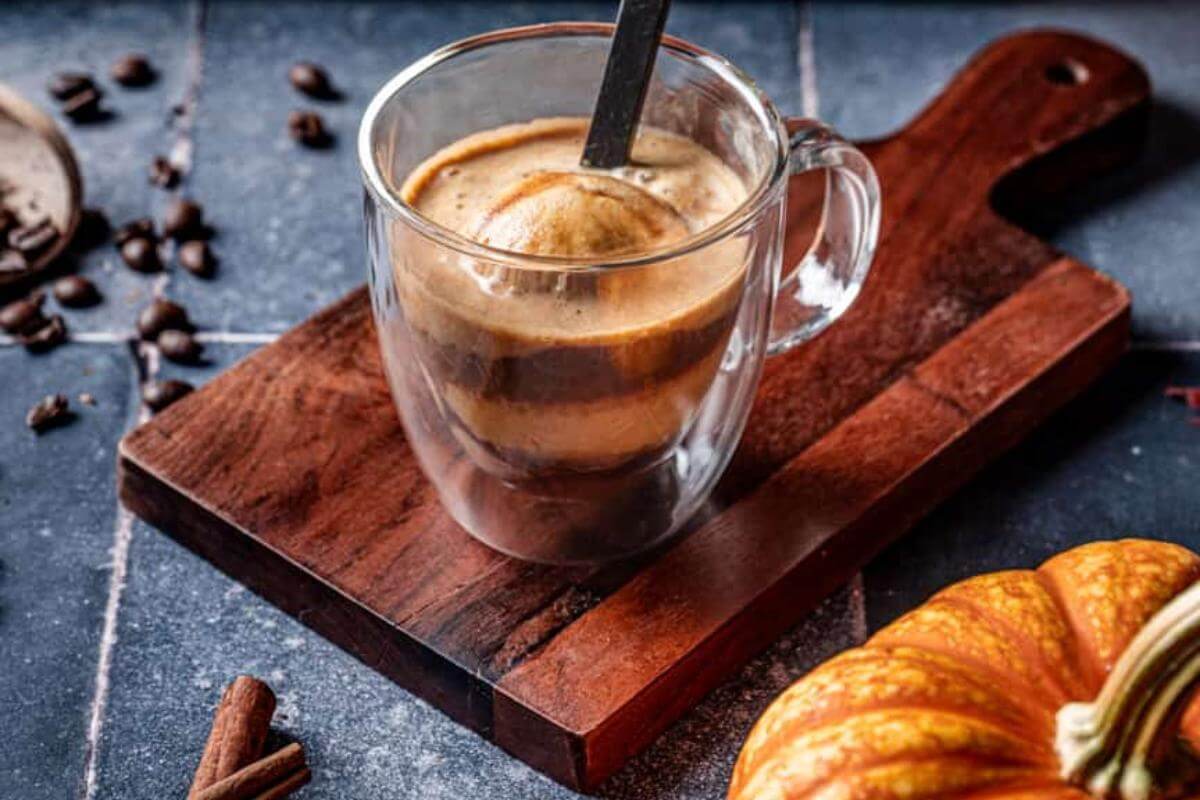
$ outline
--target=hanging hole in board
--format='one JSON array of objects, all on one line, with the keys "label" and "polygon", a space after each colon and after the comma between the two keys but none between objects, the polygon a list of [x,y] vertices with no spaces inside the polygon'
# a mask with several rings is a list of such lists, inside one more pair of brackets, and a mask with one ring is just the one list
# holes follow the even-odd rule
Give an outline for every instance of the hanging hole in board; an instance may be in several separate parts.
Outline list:
[{"label": "hanging hole in board", "polygon": [[1079,62],[1068,58],[1055,63],[1047,67],[1044,73],[1046,79],[1052,83],[1064,86],[1075,86],[1085,83],[1088,79],[1089,73],[1086,67]]}]

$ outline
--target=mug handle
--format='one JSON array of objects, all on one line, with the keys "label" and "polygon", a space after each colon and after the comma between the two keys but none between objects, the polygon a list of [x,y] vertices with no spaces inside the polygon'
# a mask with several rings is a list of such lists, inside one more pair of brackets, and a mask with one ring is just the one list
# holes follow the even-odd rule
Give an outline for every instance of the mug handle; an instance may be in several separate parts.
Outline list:
[{"label": "mug handle", "polygon": [[[880,227],[881,197],[877,175],[865,155],[831,129],[813,120],[793,119],[788,121],[790,152],[788,166],[790,178],[815,170],[825,170],[825,196],[819,224],[813,242],[795,267],[780,281],[772,314],[768,356],[782,353],[817,335],[843,314],[856,298],[865,280],[874,256]],[[788,208],[789,217],[796,209]]]}]

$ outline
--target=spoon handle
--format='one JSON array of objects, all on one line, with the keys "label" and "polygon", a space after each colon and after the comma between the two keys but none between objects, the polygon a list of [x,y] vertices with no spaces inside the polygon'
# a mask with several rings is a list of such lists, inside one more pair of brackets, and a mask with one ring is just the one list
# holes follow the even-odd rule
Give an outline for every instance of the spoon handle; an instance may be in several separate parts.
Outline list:
[{"label": "spoon handle", "polygon": [[582,158],[583,167],[614,168],[627,163],[669,8],[670,0],[621,0],[617,23]]}]

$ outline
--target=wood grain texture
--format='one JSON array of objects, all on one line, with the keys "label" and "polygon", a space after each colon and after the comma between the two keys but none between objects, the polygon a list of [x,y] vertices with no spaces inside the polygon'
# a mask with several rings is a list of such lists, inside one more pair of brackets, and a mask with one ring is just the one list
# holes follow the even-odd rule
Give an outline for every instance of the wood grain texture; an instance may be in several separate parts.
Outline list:
[{"label": "wood grain texture", "polygon": [[[548,774],[573,787],[591,788],[959,485],[1104,371],[1126,347],[1129,301],[1125,290],[1000,218],[994,207],[1012,208],[1134,154],[1150,87],[1138,65],[1102,44],[1069,34],[1038,32],[1004,38],[982,52],[914,122],[893,137],[864,145],[879,170],[885,200],[879,257],[861,299],[841,322],[811,344],[768,362],[748,429],[732,466],[694,530],[661,553],[603,571],[571,570],[516,562],[478,544],[448,520],[406,446],[381,373],[365,290],[358,290],[130,434],[120,447],[121,498],[131,509],[390,677]],[[792,185],[788,256],[795,260],[810,236],[813,181]],[[1063,63],[1081,65],[1088,80],[1072,87],[1047,79]]]}]

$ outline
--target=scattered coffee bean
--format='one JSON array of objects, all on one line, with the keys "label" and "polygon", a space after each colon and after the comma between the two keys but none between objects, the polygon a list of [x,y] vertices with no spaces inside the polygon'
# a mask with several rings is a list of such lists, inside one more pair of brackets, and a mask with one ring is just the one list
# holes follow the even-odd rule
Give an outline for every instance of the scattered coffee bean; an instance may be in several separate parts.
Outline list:
[{"label": "scattered coffee bean", "polygon": [[314,111],[292,111],[288,119],[288,129],[292,138],[308,148],[324,148],[332,145],[332,138],[325,128],[323,118]]},{"label": "scattered coffee bean", "polygon": [[63,72],[55,75],[50,81],[47,87],[50,94],[59,101],[65,101],[76,95],[88,90],[97,90],[91,75],[79,72]]},{"label": "scattered coffee bean", "polygon": [[71,243],[72,249],[78,252],[85,252],[98,246],[107,240],[110,232],[110,225],[106,216],[101,210],[94,208],[85,208],[82,212],[79,224]]},{"label": "scattered coffee bean", "polygon": [[20,252],[13,250],[6,250],[0,253],[0,274],[25,272],[28,268],[28,260]]},{"label": "scattered coffee bean", "polygon": [[159,334],[156,341],[158,347],[163,356],[174,362],[187,364],[196,362],[199,358],[203,351],[203,346],[190,334],[184,331],[172,329],[166,329]]},{"label": "scattered coffee bean", "polygon": [[164,189],[171,189],[178,185],[180,177],[178,169],[167,159],[161,156],[154,156],[149,168],[149,179],[151,184]]},{"label": "scattered coffee bean", "polygon": [[178,261],[186,270],[199,277],[207,277],[211,275],[216,263],[216,259],[207,242],[201,240],[185,241],[180,247],[178,253]]},{"label": "scattered coffee bean", "polygon": [[66,341],[67,330],[61,315],[55,314],[43,325],[30,332],[26,332],[20,337],[20,341],[30,353],[41,353],[51,350]]},{"label": "scattered coffee bean", "polygon": [[26,298],[14,301],[0,308],[0,328],[7,333],[17,335],[22,334],[43,326],[49,322],[42,315],[41,308],[44,301],[44,294],[39,291]]},{"label": "scattered coffee bean", "polygon": [[27,256],[35,254],[45,249],[58,237],[58,232],[49,219],[42,219],[37,222],[10,230],[8,234],[8,246]]},{"label": "scattered coffee bean", "polygon": [[142,400],[152,411],[157,412],[162,410],[193,391],[193,386],[186,382],[174,379],[170,380],[147,382],[142,391]]},{"label": "scattered coffee bean", "polygon": [[291,67],[288,74],[289,80],[294,87],[301,92],[311,97],[319,99],[336,99],[338,94],[331,84],[328,74],[321,66],[311,62],[298,62]]},{"label": "scattered coffee bean", "polygon": [[137,321],[137,330],[142,339],[149,340],[154,340],[164,331],[169,330],[190,331],[192,327],[186,310],[180,305],[165,299],[156,299],[139,314]]},{"label": "scattered coffee bean", "polygon": [[101,299],[100,294],[93,282],[83,276],[75,275],[69,275],[58,279],[54,283],[52,289],[55,299],[64,306],[75,308],[87,307],[97,304]]},{"label": "scattered coffee bean", "polygon": [[146,57],[140,54],[132,53],[121,57],[111,66],[110,73],[113,80],[126,87],[140,87],[148,85],[153,82],[156,76],[155,71]]},{"label": "scattered coffee bean", "polygon": [[84,393],[79,394],[78,399],[81,404],[91,406],[96,406],[96,399],[92,394],[84,392]]},{"label": "scattered coffee bean", "polygon": [[158,255],[155,243],[149,239],[141,237],[137,237],[126,240],[120,247],[120,253],[123,260],[130,268],[136,271],[146,273],[156,272],[160,270],[162,265]]},{"label": "scattered coffee bean", "polygon": [[26,425],[38,434],[65,423],[71,418],[68,399],[62,394],[47,395],[32,407],[26,415]]},{"label": "scattered coffee bean", "polygon": [[63,113],[75,122],[82,123],[97,121],[103,119],[106,115],[101,111],[100,102],[102,95],[98,89],[90,88],[81,91],[71,96],[63,102],[62,109]]},{"label": "scattered coffee bean", "polygon": [[177,240],[193,239],[201,236],[204,232],[203,208],[199,204],[187,199],[178,199],[168,208],[163,221],[163,231],[165,235]]},{"label": "scattered coffee bean", "polygon": [[124,245],[128,240],[136,238],[142,238],[156,241],[157,237],[153,220],[149,218],[139,218],[131,221],[123,225],[114,232],[113,239],[118,246]]},{"label": "scattered coffee bean", "polygon": [[0,234],[6,234],[11,229],[18,226],[19,220],[13,211],[0,205]]}]

